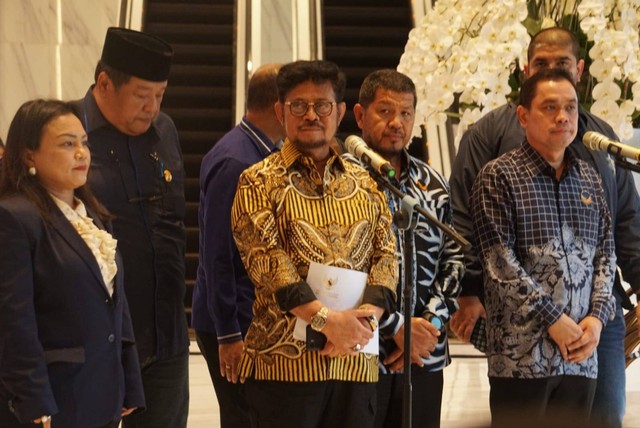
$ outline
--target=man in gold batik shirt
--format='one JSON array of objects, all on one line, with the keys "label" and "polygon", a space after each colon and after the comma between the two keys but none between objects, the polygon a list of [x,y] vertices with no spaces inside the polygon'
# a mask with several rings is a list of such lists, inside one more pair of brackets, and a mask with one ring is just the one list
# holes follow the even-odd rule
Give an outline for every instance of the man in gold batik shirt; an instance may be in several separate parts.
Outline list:
[{"label": "man in gold batik shirt", "polygon": [[[256,288],[253,320],[248,331],[238,374],[245,382],[253,428],[286,428],[361,427],[373,424],[375,404],[375,383],[378,377],[378,356],[359,352],[372,338],[380,315],[394,308],[398,269],[390,214],[385,197],[365,170],[341,159],[329,146],[345,111],[344,95],[345,77],[336,65],[325,61],[300,61],[282,66],[277,79],[279,100],[275,107],[277,116],[283,123],[287,137],[282,150],[246,170],[240,178],[232,212],[233,234],[243,261]],[[368,273],[361,306],[357,309],[338,311],[330,310],[317,299],[306,280],[310,262]],[[312,332],[322,332],[328,341],[320,350],[309,350],[305,341],[293,338],[293,332],[297,317],[310,324]]]}]

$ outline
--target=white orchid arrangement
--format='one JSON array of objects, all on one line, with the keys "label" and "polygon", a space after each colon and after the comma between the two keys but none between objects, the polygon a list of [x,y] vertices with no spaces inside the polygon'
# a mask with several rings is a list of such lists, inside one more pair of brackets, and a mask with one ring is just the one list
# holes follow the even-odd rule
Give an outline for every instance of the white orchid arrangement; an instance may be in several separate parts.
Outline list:
[{"label": "white orchid arrangement", "polygon": [[631,137],[633,120],[640,115],[640,0],[438,0],[419,25],[410,32],[398,69],[412,78],[416,85],[418,94],[416,136],[420,133],[418,127],[431,119],[442,125],[449,117],[459,117],[457,139],[473,123],[486,113],[514,98],[518,92],[520,81],[520,66],[526,63],[526,50],[532,35],[544,27],[560,26],[579,34],[589,67],[583,75],[580,98],[583,106],[609,123],[623,140]]}]

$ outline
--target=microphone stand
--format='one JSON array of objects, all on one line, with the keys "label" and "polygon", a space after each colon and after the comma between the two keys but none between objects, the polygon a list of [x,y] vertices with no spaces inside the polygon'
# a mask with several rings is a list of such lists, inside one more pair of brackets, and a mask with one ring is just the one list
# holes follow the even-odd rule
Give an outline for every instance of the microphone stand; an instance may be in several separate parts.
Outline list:
[{"label": "microphone stand", "polygon": [[613,155],[614,160],[616,165],[620,166],[622,168],[638,173],[640,173],[640,163],[636,164],[630,162],[625,158],[621,156]]},{"label": "microphone stand", "polygon": [[441,222],[423,208],[417,199],[406,194],[389,182],[387,178],[375,171],[371,171],[371,175],[377,183],[390,191],[401,199],[401,207],[393,216],[394,223],[398,229],[402,231],[403,243],[404,264],[403,269],[404,273],[403,294],[404,306],[403,310],[404,322],[404,346],[403,361],[404,365],[403,394],[402,428],[412,428],[412,387],[411,364],[411,325],[413,302],[413,286],[412,282],[413,266],[413,256],[415,249],[413,236],[418,218],[418,213],[423,215],[429,224],[440,229],[452,238],[464,249],[470,249],[471,244],[452,228]]},{"label": "microphone stand", "polygon": [[425,220],[431,225],[441,230],[461,246],[463,250],[467,251],[471,250],[471,243],[451,227],[441,222],[419,204],[419,201],[414,198],[411,198],[389,182],[387,178],[383,176],[376,171],[374,171],[371,175],[376,181],[379,184],[390,191],[401,199],[404,203],[406,198],[413,199],[413,201],[406,201],[413,203],[412,208],[425,217]]},{"label": "microphone stand", "polygon": [[401,208],[394,214],[393,219],[395,225],[402,231],[403,241],[404,264],[403,268],[404,272],[403,297],[404,303],[403,313],[404,319],[404,346],[403,361],[404,367],[403,394],[402,428],[412,428],[412,382],[411,359],[411,325],[413,302],[413,286],[412,282],[413,266],[413,255],[415,248],[413,236],[417,222],[417,216],[414,210],[419,201],[405,194],[401,201]]}]

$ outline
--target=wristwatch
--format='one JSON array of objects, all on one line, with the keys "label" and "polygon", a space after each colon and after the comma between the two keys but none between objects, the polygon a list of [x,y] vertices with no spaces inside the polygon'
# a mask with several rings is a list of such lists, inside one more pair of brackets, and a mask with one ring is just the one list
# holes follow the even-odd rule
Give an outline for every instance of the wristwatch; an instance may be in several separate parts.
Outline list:
[{"label": "wristwatch", "polygon": [[329,309],[324,305],[312,318],[310,324],[312,329],[319,332],[325,327],[327,320]]}]

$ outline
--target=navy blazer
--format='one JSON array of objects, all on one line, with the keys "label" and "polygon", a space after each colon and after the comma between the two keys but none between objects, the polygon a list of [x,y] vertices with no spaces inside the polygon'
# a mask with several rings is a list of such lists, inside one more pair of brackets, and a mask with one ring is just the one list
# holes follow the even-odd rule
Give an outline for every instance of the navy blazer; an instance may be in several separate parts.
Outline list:
[{"label": "navy blazer", "polygon": [[[4,428],[20,426],[44,415],[52,415],[52,427],[83,428],[102,426],[119,419],[122,407],[144,407],[144,399],[140,372],[129,311],[124,291],[121,257],[116,256],[118,271],[114,285],[113,298],[109,295],[96,260],[85,242],[57,206],[52,212],[50,226],[45,223],[35,205],[21,195],[0,200],[0,426]],[[100,228],[105,228],[97,216],[89,214]]]}]

